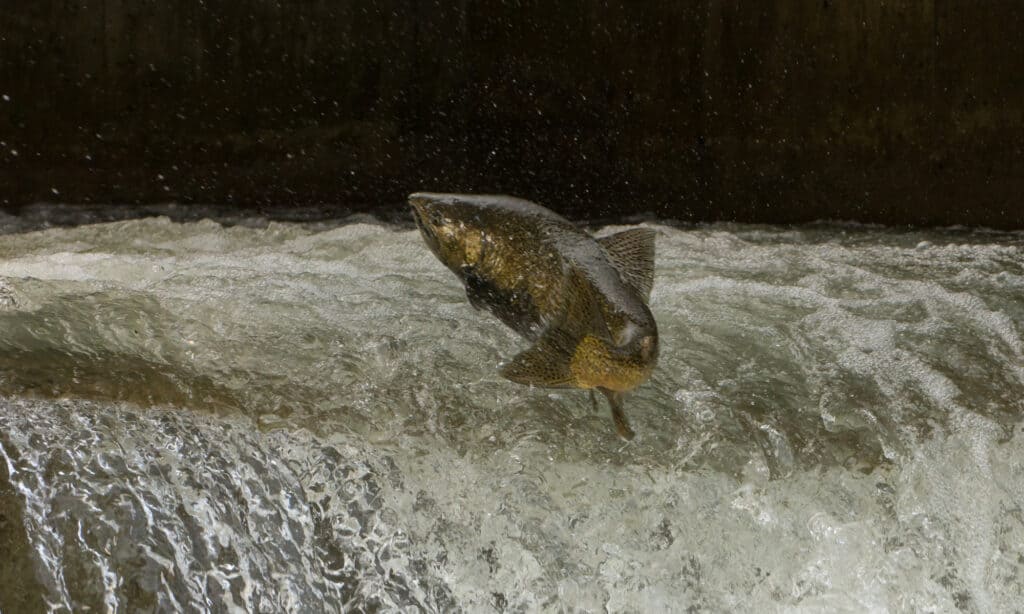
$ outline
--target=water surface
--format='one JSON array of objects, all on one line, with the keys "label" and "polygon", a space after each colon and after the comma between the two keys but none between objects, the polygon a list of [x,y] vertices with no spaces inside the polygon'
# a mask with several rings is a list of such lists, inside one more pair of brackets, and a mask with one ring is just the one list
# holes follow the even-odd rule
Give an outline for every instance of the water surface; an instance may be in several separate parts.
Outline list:
[{"label": "water surface", "polygon": [[362,218],[330,223],[250,221],[228,227],[208,220],[180,223],[158,217],[34,231],[1,219],[0,254],[0,539],[11,554],[0,584],[23,587],[0,597],[0,608],[194,609],[268,611],[417,608],[427,610],[744,611],[1009,611],[1024,601],[1024,399],[1024,235],[955,229],[913,232],[875,227],[821,225],[795,228],[718,225],[681,228],[647,223],[658,230],[656,279],[651,304],[661,330],[661,363],[653,378],[626,401],[636,441],[618,440],[604,404],[595,413],[585,393],[524,388],[499,378],[498,366],[525,346],[494,318],[470,307],[459,284],[409,229]]}]

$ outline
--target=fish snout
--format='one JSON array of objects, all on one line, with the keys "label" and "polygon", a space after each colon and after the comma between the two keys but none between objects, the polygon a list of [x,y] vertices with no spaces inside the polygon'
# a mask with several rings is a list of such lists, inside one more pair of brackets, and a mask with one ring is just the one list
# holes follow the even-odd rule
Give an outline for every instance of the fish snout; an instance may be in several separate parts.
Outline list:
[{"label": "fish snout", "polygon": [[418,192],[409,195],[407,199],[408,203],[416,210],[421,209],[422,205],[430,200],[427,193],[422,193]]},{"label": "fish snout", "polygon": [[451,194],[424,192],[417,192],[409,195],[407,199],[410,205],[415,209],[422,209],[440,206],[446,204],[450,204],[456,201],[455,195]]},{"label": "fish snout", "polygon": [[407,200],[413,212],[414,217],[418,223],[425,223],[426,207],[429,200],[422,195],[422,193],[414,193],[409,196]]},{"label": "fish snout", "polygon": [[430,228],[436,232],[437,228],[446,223],[451,202],[450,195],[421,192],[409,194],[408,201],[421,228]]},{"label": "fish snout", "polygon": [[420,198],[419,193],[411,195],[408,200],[411,207],[415,223],[422,237],[430,250],[436,254],[440,255],[440,242],[437,233],[437,213],[432,210],[429,199]]}]

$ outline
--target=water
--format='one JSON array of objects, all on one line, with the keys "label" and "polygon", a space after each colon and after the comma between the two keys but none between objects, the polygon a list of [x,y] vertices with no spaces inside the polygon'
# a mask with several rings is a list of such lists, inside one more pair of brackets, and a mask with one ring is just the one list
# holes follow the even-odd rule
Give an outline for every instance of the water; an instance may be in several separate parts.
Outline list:
[{"label": "water", "polygon": [[8,219],[0,240],[0,547],[10,554],[0,566],[0,609],[281,611],[409,609],[627,611],[1011,611],[1024,601],[1024,235],[961,230],[914,232],[851,226],[784,228],[721,225],[677,228],[660,225],[653,309],[661,329],[661,363],[652,380],[626,399],[636,441],[619,440],[604,405],[595,413],[585,392],[528,389],[500,379],[496,368],[524,345],[490,315],[472,310],[454,277],[431,256],[413,229],[357,218],[332,223],[247,221],[228,227],[207,220],[178,223],[158,217],[35,231]]}]

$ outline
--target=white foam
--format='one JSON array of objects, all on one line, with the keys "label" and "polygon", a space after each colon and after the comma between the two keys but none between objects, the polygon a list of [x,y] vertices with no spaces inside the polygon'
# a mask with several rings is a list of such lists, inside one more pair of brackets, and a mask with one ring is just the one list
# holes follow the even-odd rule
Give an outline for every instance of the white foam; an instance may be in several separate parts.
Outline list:
[{"label": "white foam", "polygon": [[[35,559],[51,602],[75,609],[76,601],[74,565],[96,571],[108,607],[123,604],[123,587],[134,581],[168,610],[200,606],[255,609],[256,602],[294,611],[350,602],[349,607],[537,610],[565,601],[590,609],[778,611],[1010,609],[1024,598],[1024,569],[1016,557],[1024,526],[1013,510],[1024,487],[1021,474],[1024,383],[1019,239],[957,231],[955,245],[942,232],[899,236],[880,229],[837,230],[718,227],[684,230],[660,227],[653,307],[661,335],[661,362],[651,381],[627,397],[626,411],[639,437],[627,446],[617,440],[604,404],[594,413],[584,393],[523,388],[500,379],[496,366],[526,345],[488,314],[471,309],[458,282],[423,246],[418,233],[364,222],[323,230],[292,224],[226,228],[211,222],[178,224],[158,218],[4,236],[0,248],[0,449],[24,508]],[[132,407],[109,397],[162,386],[174,407]],[[92,401],[47,399],[47,395],[91,395]],[[9,398],[22,388],[42,399]],[[139,550],[118,550],[128,537]]]}]

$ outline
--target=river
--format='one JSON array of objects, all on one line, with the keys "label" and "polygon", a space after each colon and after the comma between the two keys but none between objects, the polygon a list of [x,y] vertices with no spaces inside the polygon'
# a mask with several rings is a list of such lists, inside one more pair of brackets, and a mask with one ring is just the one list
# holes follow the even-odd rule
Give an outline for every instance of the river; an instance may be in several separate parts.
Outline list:
[{"label": "river", "polygon": [[0,548],[10,554],[0,565],[0,610],[209,610],[214,612],[420,609],[426,611],[1010,611],[1024,600],[1024,234],[953,228],[927,231],[838,224],[789,227],[644,223],[658,231],[656,278],[651,303],[661,334],[661,360],[652,380],[627,397],[626,412],[638,437],[628,444],[617,437],[603,401],[595,413],[585,392],[526,388],[501,379],[497,368],[525,345],[490,314],[472,310],[458,281],[431,255],[413,228],[364,216],[332,221],[178,221],[157,217],[41,229],[0,217],[0,421]]}]

